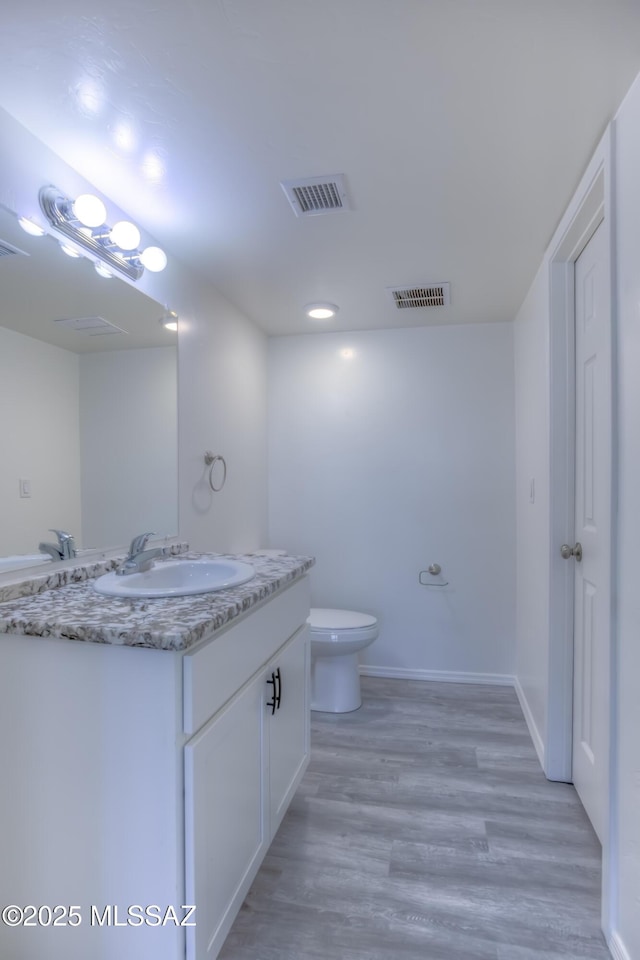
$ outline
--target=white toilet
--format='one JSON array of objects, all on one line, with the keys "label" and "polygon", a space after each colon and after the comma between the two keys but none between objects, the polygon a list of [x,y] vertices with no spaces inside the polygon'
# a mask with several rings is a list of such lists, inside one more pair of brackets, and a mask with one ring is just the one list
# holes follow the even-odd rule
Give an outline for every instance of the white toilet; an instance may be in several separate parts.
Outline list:
[{"label": "white toilet", "polygon": [[377,619],[370,615],[352,611],[321,608],[312,608],[307,622],[310,626],[311,652],[311,710],[320,712],[341,713],[357,710],[361,705],[360,681],[358,666],[358,652],[373,642],[379,634]]}]

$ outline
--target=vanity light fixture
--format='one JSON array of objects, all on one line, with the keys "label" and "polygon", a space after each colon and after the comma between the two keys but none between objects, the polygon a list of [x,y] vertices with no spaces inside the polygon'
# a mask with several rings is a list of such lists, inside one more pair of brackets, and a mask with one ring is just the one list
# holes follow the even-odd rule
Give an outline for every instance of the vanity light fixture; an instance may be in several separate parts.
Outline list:
[{"label": "vanity light fixture", "polygon": [[109,235],[112,242],[123,249],[129,251],[136,249],[140,243],[140,233],[137,227],[131,222],[122,220],[114,224],[110,231]]},{"label": "vanity light fixture", "polygon": [[167,261],[166,255],[161,248],[154,246],[149,246],[139,254],[139,260],[144,267],[152,272],[160,272],[166,267]]},{"label": "vanity light fixture", "polygon": [[339,309],[337,305],[327,302],[308,303],[304,308],[307,316],[312,319],[322,320],[329,319],[335,316]]},{"label": "vanity light fixture", "polygon": [[20,217],[17,222],[25,232],[30,235],[35,237],[39,237],[45,235],[45,230],[37,224],[25,217]]},{"label": "vanity light fixture", "polygon": [[113,271],[118,271],[132,280],[138,280],[146,269],[155,272],[163,270],[167,263],[167,257],[161,249],[155,246],[139,249],[140,233],[135,224],[122,220],[111,227],[106,223],[107,213],[104,203],[96,196],[89,194],[82,194],[73,201],[66,197],[55,187],[50,185],[42,188],[39,195],[40,205],[52,227],[86,250],[92,259],[97,258],[96,269],[101,276],[113,276]]},{"label": "vanity light fixture", "polygon": [[70,206],[74,219],[87,227],[93,228],[102,226],[105,222],[107,217],[107,212],[104,203],[97,197],[91,194],[82,194],[73,201]]}]

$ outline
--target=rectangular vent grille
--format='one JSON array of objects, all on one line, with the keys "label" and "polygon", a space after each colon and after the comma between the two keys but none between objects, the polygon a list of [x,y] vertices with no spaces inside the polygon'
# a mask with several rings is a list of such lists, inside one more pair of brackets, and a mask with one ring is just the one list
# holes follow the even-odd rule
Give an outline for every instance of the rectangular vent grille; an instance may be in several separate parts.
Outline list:
[{"label": "rectangular vent grille", "polygon": [[86,317],[84,318],[67,318],[54,320],[55,324],[70,330],[74,332],[88,336],[97,336],[112,335],[127,332],[101,317]]},{"label": "rectangular vent grille", "polygon": [[450,303],[450,287],[449,282],[445,283],[398,288],[387,288],[389,293],[393,300],[397,309],[409,309],[446,306]]},{"label": "rectangular vent grille", "polygon": [[29,256],[29,254],[24,251],[1,239],[0,240],[0,258],[9,257],[16,255]]},{"label": "rectangular vent grille", "polygon": [[347,194],[345,180],[343,175],[331,176],[282,181],[281,186],[296,216],[320,215],[335,212],[340,212],[351,209]]}]

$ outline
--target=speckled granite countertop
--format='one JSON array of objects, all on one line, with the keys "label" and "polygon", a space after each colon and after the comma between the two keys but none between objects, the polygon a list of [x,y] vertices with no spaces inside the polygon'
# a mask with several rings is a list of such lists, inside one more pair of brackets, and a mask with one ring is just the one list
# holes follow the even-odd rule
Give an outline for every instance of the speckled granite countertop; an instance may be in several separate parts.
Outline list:
[{"label": "speckled granite countertop", "polygon": [[[288,556],[269,557],[250,554],[232,557],[251,564],[257,573],[253,579],[238,587],[207,594],[172,598],[136,599],[110,597],[96,594],[91,580],[76,573],[75,582],[67,582],[33,595],[19,595],[0,603],[0,634],[18,634],[178,651],[191,647],[209,633],[222,627],[286,585],[302,576],[314,563],[313,558]],[[186,559],[210,556],[206,554],[181,554]],[[88,577],[97,576],[93,569]]]}]

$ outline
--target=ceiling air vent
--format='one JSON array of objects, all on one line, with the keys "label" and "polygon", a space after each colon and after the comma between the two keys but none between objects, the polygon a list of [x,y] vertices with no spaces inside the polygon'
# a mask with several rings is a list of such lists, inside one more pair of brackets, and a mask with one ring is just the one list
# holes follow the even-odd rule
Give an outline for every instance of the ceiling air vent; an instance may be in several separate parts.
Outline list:
[{"label": "ceiling air vent", "polygon": [[450,283],[444,283],[391,288],[386,288],[393,300],[397,309],[409,309],[445,306],[450,304]]},{"label": "ceiling air vent", "polygon": [[311,216],[332,213],[352,209],[347,194],[345,179],[343,175],[320,176],[295,180],[282,181],[281,186],[296,216]]},{"label": "ceiling air vent", "polygon": [[16,247],[4,240],[0,239],[0,258],[10,257],[16,255],[30,256],[28,253]]},{"label": "ceiling air vent", "polygon": [[84,318],[67,318],[54,320],[55,324],[75,332],[89,336],[100,336],[124,333],[127,332],[101,317],[86,317]]}]

